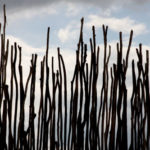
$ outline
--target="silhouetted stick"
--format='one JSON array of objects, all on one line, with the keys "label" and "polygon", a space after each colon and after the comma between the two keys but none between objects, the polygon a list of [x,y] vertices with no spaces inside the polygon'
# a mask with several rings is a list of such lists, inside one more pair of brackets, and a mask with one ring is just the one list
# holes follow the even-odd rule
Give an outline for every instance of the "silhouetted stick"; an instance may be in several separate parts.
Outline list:
[{"label": "silhouetted stick", "polygon": [[17,114],[18,108],[17,110],[18,104],[18,84],[16,72],[16,67],[17,53],[17,43],[14,43],[14,53],[13,68],[14,77],[15,85],[15,92],[16,90],[15,94],[16,92],[15,99],[15,106],[14,121],[14,146],[16,149],[16,138],[17,140],[16,136],[17,132],[16,134],[17,122]]}]

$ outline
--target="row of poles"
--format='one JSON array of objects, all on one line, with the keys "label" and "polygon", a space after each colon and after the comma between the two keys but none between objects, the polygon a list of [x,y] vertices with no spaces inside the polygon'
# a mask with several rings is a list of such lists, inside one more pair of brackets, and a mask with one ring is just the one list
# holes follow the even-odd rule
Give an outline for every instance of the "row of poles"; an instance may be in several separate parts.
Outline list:
[{"label": "row of poles", "polygon": [[[132,63],[129,62],[129,58],[133,34],[133,31],[130,32],[129,42],[125,56],[123,58],[123,47],[122,34],[120,31],[120,40],[116,45],[117,53],[116,62],[109,68],[109,62],[111,54],[111,46],[108,46],[107,41],[107,37],[108,27],[103,25],[104,49],[102,79],[102,84],[99,90],[98,81],[100,67],[99,64],[99,57],[100,47],[96,45],[96,35],[94,25],[92,28],[93,36],[90,40],[90,63],[87,62],[87,52],[88,48],[83,39],[83,26],[84,20],[81,18],[81,25],[79,41],[77,45],[76,56],[76,62],[70,89],[68,89],[67,76],[67,72],[65,66],[65,62],[58,47],[58,70],[55,71],[54,64],[54,59],[52,56],[51,67],[49,65],[48,53],[49,49],[49,40],[50,28],[48,28],[47,35],[47,40],[46,53],[40,64],[40,99],[38,112],[35,111],[35,103],[37,103],[36,90],[37,75],[36,70],[37,66],[37,55],[33,53],[31,60],[31,65],[29,69],[29,73],[26,81],[24,82],[23,76],[22,55],[22,48],[15,43],[10,48],[9,40],[6,40],[5,36],[6,24],[6,18],[5,5],[4,8],[4,24],[0,26],[1,39],[0,56],[0,149],[18,150],[22,149],[37,150],[45,149],[56,150],[126,150],[150,150],[150,116],[149,61],[149,50],[146,51],[146,60],[143,60],[142,46],[141,43],[136,51],[138,60],[136,62],[133,58]],[[128,95],[127,76],[126,76],[129,64],[131,66],[132,74],[132,93],[130,99]],[[8,62],[10,62],[11,66],[9,79],[6,79]],[[25,115],[26,108],[25,104],[27,100],[29,103],[29,116]],[[28,117],[28,126],[25,128],[25,121]],[[130,109],[131,114],[130,118],[127,114]],[[53,80],[50,86],[50,78]],[[5,81],[10,80],[9,84]],[[10,52],[10,61],[8,56]],[[37,117],[37,122],[34,121]],[[17,76],[17,70],[19,74]],[[130,104],[128,107],[128,101]]]}]

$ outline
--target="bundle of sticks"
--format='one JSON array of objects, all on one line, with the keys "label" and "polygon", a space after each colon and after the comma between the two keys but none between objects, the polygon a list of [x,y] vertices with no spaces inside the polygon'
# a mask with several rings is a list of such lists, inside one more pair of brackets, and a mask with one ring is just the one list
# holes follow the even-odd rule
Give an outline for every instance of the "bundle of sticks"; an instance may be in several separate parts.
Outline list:
[{"label": "bundle of sticks", "polygon": [[[111,46],[108,46],[107,37],[108,27],[103,25],[104,53],[103,59],[102,78],[101,85],[98,85],[99,69],[100,71],[99,58],[100,47],[96,45],[96,35],[94,25],[92,29],[93,36],[90,40],[90,63],[87,62],[87,52],[88,46],[84,43],[83,36],[83,30],[84,18],[81,19],[81,26],[79,40],[76,52],[76,62],[70,89],[68,89],[67,74],[65,61],[58,47],[58,70],[55,72],[54,63],[54,58],[51,59],[51,68],[49,65],[48,53],[49,49],[49,40],[50,28],[48,28],[47,35],[47,40],[46,53],[41,62],[40,71],[40,99],[38,112],[35,111],[35,104],[37,97],[35,86],[37,81],[36,78],[37,74],[36,70],[37,66],[37,54],[33,54],[31,60],[31,64],[26,82],[23,79],[22,52],[22,48],[16,43],[10,46],[9,41],[5,38],[6,22],[6,12],[4,7],[4,24],[0,26],[1,39],[0,54],[0,149],[18,150],[19,149],[39,150],[43,149],[58,150],[117,150],[150,150],[150,91],[149,87],[150,83],[149,78],[149,50],[146,51],[146,60],[143,59],[142,44],[136,49],[137,61],[133,60],[129,63],[129,58],[133,34],[133,31],[130,32],[129,42],[125,56],[123,56],[123,46],[122,33],[120,32],[120,37],[116,47],[117,56],[116,61],[113,65],[109,67],[109,62],[111,54]],[[127,73],[129,66],[131,67],[132,81],[132,92],[131,97],[128,96]],[[26,108],[25,104],[27,100],[29,102],[28,111],[29,116],[25,115]],[[10,77],[7,74],[7,68],[9,61],[11,66]],[[28,126],[25,128],[25,118],[28,118]],[[50,78],[52,78],[52,82],[50,86]],[[131,113],[127,116],[129,109]],[[10,61],[8,56],[10,52]],[[9,84],[5,81],[10,81]],[[34,121],[37,117],[37,122]]]}]

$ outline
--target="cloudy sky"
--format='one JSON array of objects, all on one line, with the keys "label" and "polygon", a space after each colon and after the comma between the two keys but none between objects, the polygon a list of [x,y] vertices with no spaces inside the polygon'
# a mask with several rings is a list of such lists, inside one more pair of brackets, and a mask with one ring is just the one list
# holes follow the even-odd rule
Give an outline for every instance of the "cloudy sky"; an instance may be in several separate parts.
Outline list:
[{"label": "cloudy sky", "polygon": [[[85,21],[84,26],[84,39],[87,44],[89,44],[89,39],[92,35],[92,25],[95,25],[96,29],[97,44],[101,45],[101,49],[103,49],[103,43],[102,24],[109,26],[108,37],[109,44],[113,45],[115,49],[115,45],[118,40],[119,36],[119,32],[122,31],[123,33],[124,46],[127,45],[130,32],[132,28],[134,32],[132,47],[133,45],[133,52],[140,42],[144,44],[146,49],[150,49],[150,41],[149,43],[150,35],[150,10],[149,8],[150,4],[150,0],[91,0],[26,0],[0,0],[0,22],[3,22],[2,13],[2,8],[3,4],[6,4],[7,16],[7,36],[12,42],[16,41],[20,45],[22,46],[24,57],[23,57],[26,62],[25,65],[29,62],[32,53],[37,53],[42,58],[45,53],[46,37],[47,29],[50,25],[50,51],[51,55],[56,55],[57,51],[56,52],[58,45],[64,55],[67,66],[68,71],[73,72],[72,62],[75,62],[75,52],[77,45],[80,29],[80,20],[83,16]],[[114,58],[113,52],[117,50],[113,50],[112,51],[112,58]],[[132,57],[135,57],[134,53]]]},{"label": "cloudy sky", "polygon": [[[39,57],[44,55],[45,53],[46,37],[47,27],[50,26],[50,51],[51,55],[56,55],[57,51],[57,47],[59,46],[65,58],[65,62],[68,66],[67,67],[68,71],[73,72],[72,62],[75,62],[75,52],[77,45],[80,29],[80,20],[83,16],[85,21],[84,26],[84,39],[88,45],[89,43],[89,39],[92,35],[92,25],[95,25],[96,29],[97,44],[101,45],[101,49],[103,49],[102,42],[103,44],[102,24],[109,25],[108,38],[109,44],[113,45],[115,49],[115,45],[118,40],[119,36],[119,32],[122,31],[123,33],[124,46],[127,45],[130,32],[132,28],[134,32],[132,47],[133,45],[133,52],[140,42],[144,44],[146,49],[150,49],[150,41],[149,43],[150,35],[150,9],[149,11],[150,1],[148,0],[91,0],[26,0],[0,0],[0,23],[3,20],[2,15],[2,8],[3,4],[6,4],[7,16],[7,36],[12,42],[15,41],[22,46],[24,56],[25,66],[29,61],[32,53],[38,53]],[[112,58],[114,58],[113,52],[117,50],[113,50],[112,51]],[[135,56],[133,53],[133,57]]]},{"label": "cloudy sky", "polygon": [[[124,46],[127,45],[130,32],[132,28],[134,32],[132,47],[134,52],[139,43],[143,43],[145,45],[145,49],[150,49],[150,10],[149,8],[150,4],[150,0],[91,0],[27,0],[0,0],[0,22],[4,21],[3,20],[2,15],[2,8],[3,4],[6,4],[7,16],[7,36],[12,42],[16,41],[20,45],[22,46],[24,56],[23,59],[25,62],[26,69],[28,70],[27,62],[30,64],[31,53],[38,53],[40,61],[45,53],[47,27],[50,26],[50,51],[51,55],[56,55],[57,51],[57,47],[59,46],[65,58],[65,62],[68,66],[67,67],[68,71],[70,71],[70,77],[74,69],[71,64],[75,62],[75,52],[77,45],[80,29],[80,20],[83,16],[85,21],[84,26],[84,39],[87,44],[89,44],[89,39],[92,35],[92,25],[95,25],[96,29],[97,44],[101,45],[101,49],[103,49],[103,43],[102,24],[109,26],[108,37],[109,44],[113,46],[112,54],[112,58],[114,59],[114,55],[116,43],[119,37],[119,32],[122,31],[123,33]],[[133,57],[135,56],[133,52]]]},{"label": "cloudy sky", "polygon": [[[45,47],[46,35],[47,26],[51,26],[51,46],[59,46],[64,49],[69,48],[76,48],[77,39],[79,34],[80,22],[81,17],[85,17],[85,24],[84,28],[85,34],[84,36],[87,43],[91,34],[91,26],[94,25],[96,26],[97,36],[97,42],[102,44],[102,39],[101,28],[102,24],[109,25],[109,37],[110,41],[114,40],[118,40],[118,32],[122,31],[125,39],[127,38],[130,31],[132,28],[134,31],[134,42],[138,43],[141,42],[147,45],[149,44],[149,40],[150,12],[149,8],[150,4],[149,0],[100,0],[37,0],[0,0],[0,8],[2,11],[2,6],[5,2],[7,10],[7,35],[16,38],[21,41],[30,46],[36,48],[40,48]],[[2,16],[0,19],[2,20]]]}]

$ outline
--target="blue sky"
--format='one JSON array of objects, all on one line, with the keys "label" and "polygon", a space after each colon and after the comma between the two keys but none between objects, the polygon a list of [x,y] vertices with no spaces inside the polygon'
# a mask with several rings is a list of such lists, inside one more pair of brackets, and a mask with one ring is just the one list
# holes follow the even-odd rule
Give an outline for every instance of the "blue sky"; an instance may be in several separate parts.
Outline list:
[{"label": "blue sky", "polygon": [[[2,8],[3,4],[6,4],[7,16],[7,36],[10,40],[11,43],[16,42],[22,46],[24,56],[24,60],[30,60],[31,55],[33,53],[38,53],[41,57],[45,54],[46,40],[47,27],[50,26],[50,49],[54,56],[57,54],[57,46],[64,52],[65,61],[70,65],[68,69],[72,68],[69,72],[73,72],[72,63],[75,62],[75,52],[77,45],[80,29],[80,20],[83,16],[85,21],[84,26],[84,39],[87,44],[89,44],[89,39],[92,35],[92,25],[96,25],[96,30],[97,44],[100,45],[100,49],[103,50],[103,43],[102,24],[108,25],[109,29],[108,34],[108,38],[109,44],[113,46],[112,54],[112,59],[115,60],[115,54],[113,54],[116,50],[116,42],[118,42],[119,36],[119,31],[123,31],[123,36],[124,46],[127,46],[130,32],[132,28],[134,32],[132,47],[133,45],[133,53],[140,42],[145,45],[144,49],[150,49],[150,45],[149,41],[150,37],[150,9],[149,11],[150,1],[148,0],[106,0],[80,0],[82,1],[76,0],[37,0],[0,0],[0,6],[1,10],[0,23],[3,20],[2,15]],[[131,54],[136,57],[135,53]]]},{"label": "blue sky", "polygon": [[15,0],[0,0],[1,10],[3,3],[6,3],[7,13],[7,34],[16,38],[35,48],[40,48],[45,46],[46,36],[46,31],[48,26],[52,27],[51,28],[51,45],[55,46],[59,46],[63,48],[76,48],[76,44],[78,40],[79,31],[80,27],[80,21],[81,17],[85,17],[85,22],[84,31],[85,41],[89,42],[88,41],[91,35],[91,29],[92,25],[96,25],[97,37],[97,42],[102,44],[102,38],[101,25],[104,24],[109,26],[109,37],[110,41],[114,41],[118,39],[118,35],[119,31],[123,31],[124,38],[127,39],[129,33],[132,28],[134,31],[134,42],[138,45],[139,41],[146,45],[149,45],[150,33],[149,34],[150,18],[150,9],[149,11],[150,2],[147,0],[139,1],[141,0],[128,0],[124,1],[114,0],[110,1],[110,0],[101,1],[95,0],[91,1],[87,0],[76,1],[72,0],[68,1],[69,0],[56,0],[55,2],[51,0],[45,0],[41,2],[40,0],[21,0],[23,1]]},{"label": "blue sky", "polygon": [[[74,1],[76,0],[55,0],[55,2],[51,0],[10,0],[0,0],[1,13],[0,22],[2,22],[2,7],[4,3],[6,4],[7,16],[7,36],[12,44],[15,41],[22,46],[24,56],[25,64],[26,65],[28,61],[28,67],[30,64],[31,53],[38,53],[41,58],[37,60],[41,60],[45,52],[47,27],[50,26],[50,49],[51,55],[57,55],[57,47],[60,47],[62,52],[64,53],[65,61],[68,66],[66,67],[70,73],[72,73],[74,68],[72,67],[75,60],[75,52],[77,45],[80,29],[80,20],[83,16],[85,21],[84,26],[84,39],[87,44],[89,44],[89,39],[92,35],[92,25],[96,25],[96,31],[97,43],[102,51],[103,47],[103,43],[102,24],[109,25],[108,38],[109,44],[112,45],[112,59],[115,60],[114,54],[119,37],[119,31],[123,31],[123,38],[125,49],[128,43],[129,34],[132,28],[134,32],[132,47],[133,49],[132,57],[136,57],[135,53],[135,49],[139,43],[143,43],[145,50],[150,49],[150,45],[149,41],[150,37],[150,9],[149,11],[150,1],[148,0],[142,0],[142,2],[139,0],[107,0],[103,1],[95,0],[92,1],[88,0]],[[71,79],[72,74],[69,74]]]},{"label": "blue sky", "polygon": [[[89,39],[92,35],[92,25],[96,25],[96,30],[97,44],[100,45],[101,53],[103,50],[103,43],[102,24],[108,25],[109,29],[108,34],[108,41],[112,48],[112,53],[111,57],[112,61],[115,61],[116,44],[119,38],[119,31],[123,31],[123,38],[125,49],[128,43],[130,30],[133,29],[134,33],[131,53],[130,57],[136,59],[135,49],[139,43],[143,43],[145,49],[143,50],[150,49],[150,45],[149,41],[150,37],[150,9],[149,11],[150,1],[148,0],[128,0],[107,0],[103,1],[95,0],[83,0],[79,1],[71,0],[55,0],[55,2],[52,0],[10,0],[0,0],[0,6],[1,10],[0,23],[3,20],[2,15],[2,7],[4,3],[6,4],[7,16],[7,36],[10,40],[11,45],[15,41],[22,47],[24,56],[23,58],[24,62],[22,63],[26,66],[25,73],[28,73],[30,62],[31,54],[36,52],[39,56],[38,62],[40,62],[45,54],[46,41],[47,27],[50,26],[50,56],[54,55],[57,59],[57,47],[60,47],[62,53],[65,60],[67,71],[70,72],[68,79],[70,82],[74,68],[72,67],[75,62],[75,52],[77,45],[80,29],[80,20],[83,16],[85,21],[84,26],[84,39],[88,46],[89,51]],[[104,59],[102,53],[99,54],[103,57],[100,59]]]}]

